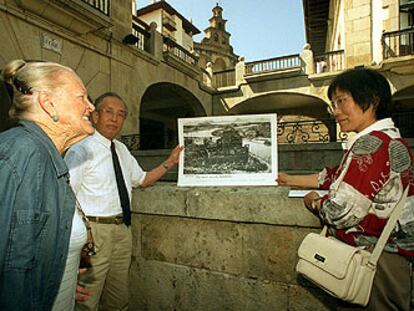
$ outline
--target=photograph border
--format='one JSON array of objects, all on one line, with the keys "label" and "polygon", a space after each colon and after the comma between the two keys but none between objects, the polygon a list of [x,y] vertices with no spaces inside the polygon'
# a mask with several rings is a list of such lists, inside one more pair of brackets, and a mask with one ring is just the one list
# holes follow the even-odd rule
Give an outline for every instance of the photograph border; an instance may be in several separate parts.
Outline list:
[{"label": "photograph border", "polygon": [[[177,185],[186,187],[197,186],[243,186],[266,185],[277,185],[276,181],[278,170],[277,141],[277,114],[273,113],[269,114],[239,115],[206,117],[184,118],[178,118],[178,136],[179,144],[184,146],[184,150],[180,155],[178,174],[178,181]],[[209,122],[216,123],[223,127],[246,123],[257,123],[268,122],[270,125],[270,146],[269,148],[271,153],[270,158],[270,172],[248,173],[212,174],[185,174],[186,163],[184,163],[185,159],[186,149],[184,131],[184,126],[195,126],[203,124]],[[264,147],[259,145],[260,148]]]}]

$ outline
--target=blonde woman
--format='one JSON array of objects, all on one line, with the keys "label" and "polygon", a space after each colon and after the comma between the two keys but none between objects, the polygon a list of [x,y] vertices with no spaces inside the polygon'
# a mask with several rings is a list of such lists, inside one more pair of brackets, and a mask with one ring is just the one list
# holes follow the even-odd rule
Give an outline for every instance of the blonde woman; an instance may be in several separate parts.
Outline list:
[{"label": "blonde woman", "polygon": [[0,310],[52,310],[72,310],[73,308],[80,249],[87,238],[85,228],[75,211],[75,197],[70,187],[68,170],[62,156],[67,149],[76,142],[93,133],[94,129],[89,121],[89,115],[94,109],[87,96],[87,92],[81,80],[70,68],[52,62],[26,62],[22,60],[14,60],[7,64],[3,70],[3,78],[11,94],[12,106],[9,112],[10,116],[18,121],[16,126],[0,134],[0,226],[2,230],[0,237]]}]

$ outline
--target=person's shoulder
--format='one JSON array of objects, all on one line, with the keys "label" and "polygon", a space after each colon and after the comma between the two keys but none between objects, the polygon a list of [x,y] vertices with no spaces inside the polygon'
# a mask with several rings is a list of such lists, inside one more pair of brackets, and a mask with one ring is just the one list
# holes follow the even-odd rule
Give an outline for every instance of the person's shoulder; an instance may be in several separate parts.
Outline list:
[{"label": "person's shoulder", "polygon": [[16,127],[0,134],[0,161],[5,165],[1,165],[4,174],[8,170],[14,174],[20,181],[27,168],[30,167],[40,169],[49,162],[44,160],[49,157],[49,152],[45,146],[41,143],[30,133],[20,127]]},{"label": "person's shoulder", "polygon": [[390,166],[392,170],[398,173],[406,172],[410,170],[413,164],[413,158],[409,147],[407,143],[401,138],[397,138],[390,141],[388,150],[390,162]]},{"label": "person's shoulder", "polygon": [[117,139],[115,139],[114,142],[116,146],[117,149],[130,154],[130,152],[127,146],[121,141]]},{"label": "person's shoulder", "polygon": [[4,156],[17,157],[26,156],[29,154],[35,154],[45,152],[47,152],[46,148],[44,148],[42,144],[39,143],[31,133],[27,131],[22,127],[14,127],[0,134],[0,155]]},{"label": "person's shoulder", "polygon": [[383,146],[384,148],[384,143],[388,143],[388,139],[386,137],[387,135],[381,132],[377,132],[375,131],[370,133],[369,133],[358,138],[353,145],[352,150],[353,154],[358,155],[363,155],[372,154],[378,152]]},{"label": "person's shoulder", "polygon": [[93,150],[96,143],[95,138],[94,140],[94,135],[90,135],[71,146],[68,151],[82,152],[86,152]]}]

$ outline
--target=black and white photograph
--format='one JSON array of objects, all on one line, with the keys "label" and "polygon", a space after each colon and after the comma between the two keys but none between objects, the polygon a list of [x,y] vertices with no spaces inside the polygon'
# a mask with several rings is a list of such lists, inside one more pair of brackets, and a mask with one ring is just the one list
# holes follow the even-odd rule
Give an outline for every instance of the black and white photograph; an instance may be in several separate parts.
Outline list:
[{"label": "black and white photograph", "polygon": [[259,115],[247,115],[193,118],[178,119],[179,143],[184,146],[184,150],[181,154],[178,181],[178,186],[204,186],[235,185],[276,185],[277,167],[277,114],[261,114]]}]

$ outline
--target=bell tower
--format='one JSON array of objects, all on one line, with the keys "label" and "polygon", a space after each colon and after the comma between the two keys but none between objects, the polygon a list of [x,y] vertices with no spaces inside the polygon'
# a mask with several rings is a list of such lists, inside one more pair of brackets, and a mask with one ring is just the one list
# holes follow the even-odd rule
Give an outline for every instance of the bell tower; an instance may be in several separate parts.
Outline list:
[{"label": "bell tower", "polygon": [[213,15],[209,20],[210,25],[204,30],[205,36],[200,43],[195,43],[194,50],[200,54],[200,66],[205,67],[208,62],[212,63],[214,73],[215,72],[234,68],[238,58],[238,55],[234,54],[233,48],[230,44],[230,33],[226,31],[226,26],[227,20],[223,19],[223,8],[217,3],[215,7],[212,9]]}]

